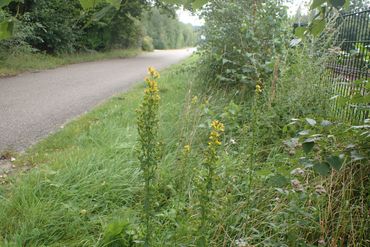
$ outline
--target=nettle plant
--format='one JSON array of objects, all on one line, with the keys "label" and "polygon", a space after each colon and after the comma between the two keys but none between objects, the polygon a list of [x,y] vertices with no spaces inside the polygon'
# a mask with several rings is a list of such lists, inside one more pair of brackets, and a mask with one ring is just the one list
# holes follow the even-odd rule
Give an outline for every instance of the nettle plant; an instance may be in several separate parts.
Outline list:
[{"label": "nettle plant", "polygon": [[350,164],[354,162],[366,162],[370,154],[370,130],[369,119],[367,119],[363,125],[355,126],[349,126],[342,123],[333,123],[327,120],[316,120],[309,117],[304,119],[292,119],[292,122],[284,128],[287,133],[293,136],[291,139],[285,141],[284,143],[288,148],[290,154],[298,157],[298,161],[304,168],[311,169],[323,176],[328,176],[333,170],[340,171],[345,164]]}]

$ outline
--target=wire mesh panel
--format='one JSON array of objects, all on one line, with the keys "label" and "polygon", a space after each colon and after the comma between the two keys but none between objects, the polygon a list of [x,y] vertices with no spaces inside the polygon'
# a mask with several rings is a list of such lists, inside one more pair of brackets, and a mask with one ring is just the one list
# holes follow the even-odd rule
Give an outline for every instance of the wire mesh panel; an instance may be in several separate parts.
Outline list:
[{"label": "wire mesh panel", "polygon": [[355,123],[361,122],[365,119],[369,117],[369,106],[365,96],[368,94],[368,82],[370,74],[370,10],[344,15],[338,19],[338,35],[336,51],[337,57],[329,64],[330,74],[330,78],[333,84],[333,88],[336,99],[333,108],[335,115],[343,120]]}]

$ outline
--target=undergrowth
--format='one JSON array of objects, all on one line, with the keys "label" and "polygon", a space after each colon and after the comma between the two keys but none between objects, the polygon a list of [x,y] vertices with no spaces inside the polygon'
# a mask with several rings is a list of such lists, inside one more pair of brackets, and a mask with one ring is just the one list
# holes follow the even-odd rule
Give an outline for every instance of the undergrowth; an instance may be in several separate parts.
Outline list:
[{"label": "undergrowth", "polygon": [[274,86],[257,85],[256,92],[246,92],[241,88],[206,87],[198,80],[194,58],[163,73],[158,82],[160,98],[158,132],[155,137],[156,169],[150,180],[150,214],[142,210],[145,200],[145,169],[141,169],[135,150],[140,147],[136,130],[135,113],[143,94],[142,85],[129,93],[114,98],[106,104],[67,126],[63,130],[30,149],[26,155],[18,158],[19,162],[32,164],[36,167],[26,174],[10,178],[0,191],[0,240],[4,246],[143,246],[147,232],[145,218],[150,217],[150,246],[327,246],[367,246],[369,242],[369,135],[360,127],[342,123],[331,117],[328,87],[317,72],[320,64],[304,48],[293,50],[280,60]]}]

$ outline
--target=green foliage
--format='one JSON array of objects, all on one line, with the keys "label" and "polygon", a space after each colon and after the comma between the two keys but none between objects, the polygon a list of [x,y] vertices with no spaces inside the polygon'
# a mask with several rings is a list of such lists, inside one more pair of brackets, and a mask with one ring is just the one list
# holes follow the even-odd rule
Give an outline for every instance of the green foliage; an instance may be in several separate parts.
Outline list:
[{"label": "green foliage", "polygon": [[151,37],[147,36],[146,35],[143,39],[142,44],[142,49],[145,51],[152,51],[154,50],[153,39]]},{"label": "green foliage", "polygon": [[1,0],[0,3],[0,41],[4,39],[7,39],[11,37],[13,32],[14,24],[14,20],[7,15],[6,12],[4,12],[2,8],[8,5],[12,0]]},{"label": "green foliage", "polygon": [[[316,246],[320,245],[347,246],[366,246],[369,192],[368,137],[366,127],[352,126],[326,120],[329,115],[327,93],[319,93],[326,87],[319,73],[312,73],[320,68],[320,60],[313,56],[310,44],[303,44],[302,49],[293,49],[283,55],[278,66],[280,71],[274,95],[272,88],[263,87],[258,91],[258,104],[253,105],[257,98],[247,99],[236,89],[204,88],[203,81],[196,77],[194,65],[187,63],[163,73],[160,80],[161,102],[159,134],[163,139],[155,175],[152,185],[152,246],[195,246],[203,235],[209,246]],[[141,209],[145,198],[143,191],[143,179],[133,147],[137,139],[135,109],[141,102],[144,85],[131,92],[115,98],[80,119],[68,125],[60,132],[50,137],[16,160],[23,163],[41,164],[19,178],[10,177],[0,189],[0,194],[5,200],[0,201],[0,232],[4,243],[41,246],[66,245],[71,246],[90,245],[105,246],[109,244],[141,246],[144,240],[143,221],[145,214]],[[216,152],[209,152],[209,126],[213,119],[219,119],[226,125]],[[199,204],[204,198],[201,188],[206,188],[209,177],[213,184],[206,204],[207,220],[205,231],[198,231],[202,221]],[[308,138],[315,138],[315,147],[307,155],[300,144]],[[209,157],[216,157],[217,162],[207,162]],[[315,135],[323,135],[319,141]],[[327,175],[322,176],[317,171]]]},{"label": "green foliage", "polygon": [[166,3],[182,5],[188,8],[195,9],[199,9],[209,2],[211,2],[208,0],[164,0],[162,1]]},{"label": "green foliage", "polygon": [[305,153],[305,157],[300,157],[300,162],[303,163],[308,168],[312,167],[318,173],[325,176],[329,175],[332,170],[340,171],[343,166],[344,162],[356,162],[361,161],[370,156],[369,149],[370,151],[370,139],[369,130],[370,126],[366,125],[349,127],[343,132],[343,124],[332,123],[327,120],[321,120],[319,124],[304,123],[309,119],[303,120],[295,119],[288,127],[290,133],[298,133],[293,137],[297,142],[297,148],[301,145]]},{"label": "green foliage", "polygon": [[[112,49],[133,48],[142,48],[144,41],[146,49],[151,50],[147,36],[152,37],[157,45],[158,36],[163,42],[161,48],[177,48],[194,45],[194,37],[192,28],[179,22],[156,9],[156,13],[162,22],[163,26],[148,22],[155,21],[145,16],[156,6],[164,11],[173,12],[173,8],[158,1],[154,2],[138,0],[121,2],[120,0],[101,0],[97,1],[83,0],[73,0],[68,2],[55,0],[49,1],[44,0],[38,1],[27,0],[12,3],[0,13],[0,36],[7,39],[0,42],[1,53],[5,56],[9,50],[9,56],[13,50],[18,50],[22,43],[22,52],[27,48],[33,52],[37,50],[41,52],[45,52],[54,54],[71,53],[78,51],[99,51]],[[144,28],[148,27],[148,35]],[[12,34],[15,29],[15,35]]]},{"label": "green foliage", "polygon": [[75,44],[78,38],[79,27],[75,25],[76,20],[79,18],[80,14],[78,7],[79,4],[77,0],[72,0],[69,4],[65,4],[65,2],[56,0],[42,0],[35,3],[30,14],[30,18],[33,23],[37,23],[33,34],[38,38],[34,40],[28,40],[32,46],[40,50],[52,53],[70,53],[75,51]]},{"label": "green foliage", "polygon": [[308,35],[312,35],[316,37],[322,34],[326,27],[327,23],[327,19],[333,16],[332,13],[334,12],[338,12],[343,10],[347,10],[352,5],[351,0],[313,0],[311,4],[310,9],[312,11],[316,10],[318,12],[307,27],[301,27],[295,31],[295,35],[300,38],[303,38]]},{"label": "green foliage", "polygon": [[143,24],[145,28],[147,35],[153,39],[153,44],[155,49],[173,49],[187,47],[191,47],[195,45],[196,37],[193,27],[191,25],[187,25],[180,22],[177,19],[170,16],[159,9],[154,8],[143,14]]},{"label": "green foliage", "polygon": [[280,3],[276,4],[276,1],[244,1],[223,1],[215,3],[210,3],[208,7],[204,10],[204,15],[206,22],[204,29],[204,33],[205,40],[202,44],[200,49],[203,53],[204,72],[208,80],[217,81],[225,85],[236,84],[242,84],[247,87],[254,89],[255,85],[259,82],[263,84],[271,74],[274,59],[281,53],[284,46],[285,22],[287,17],[286,10]]},{"label": "green foliage", "polygon": [[130,215],[126,212],[122,212],[122,215],[117,216],[120,218],[111,223],[106,226],[102,243],[100,246],[109,247],[129,247],[136,246],[142,236],[141,237],[140,227],[137,223],[137,219]]},{"label": "green foliage", "polygon": [[82,7],[86,10],[95,8],[98,5],[106,2],[110,4],[116,8],[117,9],[119,9],[122,1],[120,0],[79,0],[80,3]]}]

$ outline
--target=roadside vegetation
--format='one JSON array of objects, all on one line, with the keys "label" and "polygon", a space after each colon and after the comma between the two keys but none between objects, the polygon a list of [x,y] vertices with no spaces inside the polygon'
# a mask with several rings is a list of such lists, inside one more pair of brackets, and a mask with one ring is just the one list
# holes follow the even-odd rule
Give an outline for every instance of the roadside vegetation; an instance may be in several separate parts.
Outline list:
[{"label": "roadside vegetation", "polygon": [[[32,147],[26,153],[16,157],[16,166],[28,165],[33,167],[30,171],[16,176],[7,176],[0,189],[0,245],[9,246],[230,246],[236,247],[265,246],[369,246],[370,167],[369,162],[370,148],[369,121],[354,123],[336,118],[334,112],[333,93],[324,65],[333,58],[332,47],[336,32],[332,24],[339,9],[333,9],[321,32],[308,26],[304,36],[297,45],[291,46],[291,29],[286,9],[275,1],[236,0],[211,2],[202,13],[206,21],[203,35],[207,37],[200,46],[199,53],[180,64],[159,73],[153,68],[149,68],[147,78],[130,92],[116,96],[79,119],[68,124],[60,131]],[[364,79],[365,85],[361,102],[368,100],[369,83]],[[352,97],[343,102],[354,104]]]},{"label": "roadside vegetation", "polygon": [[[148,1],[125,1],[115,6],[105,1],[94,1],[97,4],[84,6],[90,1],[82,1],[74,0],[70,1],[48,0],[35,1],[31,0],[23,1],[4,1],[0,3],[0,36],[8,37],[0,40],[0,76],[7,76],[17,74],[24,71],[30,71],[51,68],[61,65],[110,58],[118,58],[134,56],[142,50],[149,51],[156,49],[174,49],[194,46],[197,40],[194,26],[183,24],[177,19],[175,9],[172,5],[167,5],[159,2],[154,4]],[[11,26],[13,35],[5,33]],[[8,26],[3,25],[9,22]]]},{"label": "roadside vegetation", "polygon": [[56,68],[65,65],[78,63],[95,61],[99,60],[110,59],[127,58],[136,56],[142,52],[141,49],[117,49],[101,52],[93,52],[85,53],[87,52],[68,54],[52,55],[40,53],[14,53],[10,56],[6,56],[6,58],[0,60],[0,77],[17,75],[22,72],[31,71],[36,71]]}]

